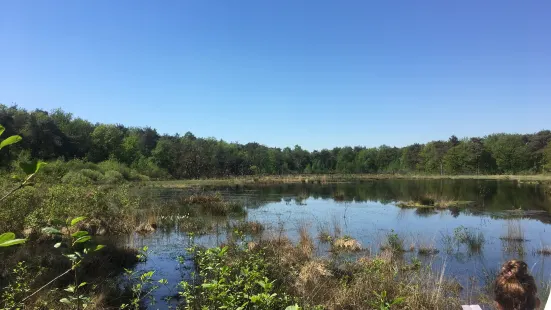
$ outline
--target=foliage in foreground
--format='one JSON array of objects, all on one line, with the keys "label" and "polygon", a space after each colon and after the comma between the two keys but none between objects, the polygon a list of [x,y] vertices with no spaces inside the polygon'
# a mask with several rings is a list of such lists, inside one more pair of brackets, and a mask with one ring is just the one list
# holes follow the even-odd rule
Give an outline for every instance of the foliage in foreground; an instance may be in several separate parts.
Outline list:
[{"label": "foliage in foreground", "polygon": [[421,267],[418,261],[409,263],[402,258],[400,253],[385,251],[380,255],[363,257],[354,262],[342,260],[340,256],[321,258],[313,256],[311,238],[304,236],[296,246],[285,238],[273,239],[256,243],[233,242],[220,248],[202,249],[193,248],[198,270],[198,274],[192,283],[182,282],[185,309],[212,309],[216,308],[239,309],[312,309],[452,309],[460,308],[459,292],[460,288],[456,283],[442,279],[442,274],[434,273],[429,266]]},{"label": "foliage in foreground", "polygon": [[239,251],[238,255],[232,255],[228,254],[229,247],[217,247],[209,249],[195,249],[195,259],[199,273],[194,281],[198,281],[199,283],[181,282],[183,290],[182,295],[186,301],[185,309],[284,309],[292,304],[291,297],[277,289],[273,280],[268,278],[268,265],[260,253],[241,248],[233,248],[234,251]]}]

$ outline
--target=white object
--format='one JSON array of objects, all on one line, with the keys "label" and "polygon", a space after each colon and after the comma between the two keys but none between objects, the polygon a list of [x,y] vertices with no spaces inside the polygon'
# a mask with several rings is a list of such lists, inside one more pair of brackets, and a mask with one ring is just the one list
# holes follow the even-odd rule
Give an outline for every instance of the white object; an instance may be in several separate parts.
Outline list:
[{"label": "white object", "polygon": [[[462,305],[462,310],[482,310],[480,306],[478,305]],[[547,310],[549,309],[544,309]]]},{"label": "white object", "polygon": [[544,310],[551,310],[551,293],[550,291],[550,295],[547,301],[547,303]]}]

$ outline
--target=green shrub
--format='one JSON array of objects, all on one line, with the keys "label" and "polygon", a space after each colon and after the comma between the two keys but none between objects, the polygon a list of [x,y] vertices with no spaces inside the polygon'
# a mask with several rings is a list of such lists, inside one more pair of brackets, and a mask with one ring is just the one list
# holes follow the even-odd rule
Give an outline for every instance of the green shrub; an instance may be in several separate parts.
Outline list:
[{"label": "green shrub", "polygon": [[167,171],[159,167],[153,160],[152,158],[141,157],[132,164],[132,168],[142,174],[154,179],[168,179],[170,176]]},{"label": "green shrub", "polygon": [[[96,171],[101,173],[100,169],[96,164],[78,159],[68,160],[70,161],[65,161],[59,158],[58,160],[50,162],[43,168],[41,172],[36,178],[41,182],[48,183],[52,183],[62,181],[63,183],[63,177],[70,172],[82,172],[82,170],[91,171]],[[94,181],[98,181],[89,173],[85,171],[84,175]]]},{"label": "green shrub", "polygon": [[124,164],[112,159],[98,163],[99,168],[107,175],[108,170],[109,171],[115,171],[122,175],[124,179],[129,180],[133,179],[132,178],[132,172],[130,168],[129,168]]},{"label": "green shrub", "polygon": [[32,227],[39,228],[58,222],[64,222],[69,218],[80,216],[87,216],[87,224],[91,223],[100,224],[107,230],[112,233],[131,231],[134,223],[132,215],[139,206],[139,197],[132,195],[129,187],[125,185],[114,186],[83,186],[81,185],[75,186],[71,184],[65,185],[54,185],[46,189],[41,189],[37,195],[41,198],[33,205],[32,210],[25,220],[27,227]]},{"label": "green shrub", "polygon": [[64,175],[62,179],[62,183],[67,184],[81,185],[92,184],[93,180],[82,173],[80,172],[71,171]]},{"label": "green shrub", "polygon": [[32,213],[34,209],[42,204],[43,196],[43,191],[35,187],[24,187],[7,198],[2,204],[2,210],[0,213],[0,231],[11,231],[18,232],[24,230],[24,222],[22,219],[26,217],[28,214]]},{"label": "green shrub", "polygon": [[268,278],[268,264],[260,254],[244,249],[240,249],[239,256],[231,258],[228,254],[229,247],[217,248],[196,251],[196,260],[200,278],[198,285],[193,285],[186,281],[180,282],[183,289],[182,295],[186,300],[185,309],[283,309],[295,303],[292,297],[279,290],[274,282]]},{"label": "green shrub", "polygon": [[104,175],[99,171],[94,170],[90,169],[83,169],[79,171],[81,172],[80,173],[87,177],[96,182],[101,182],[104,177]]},{"label": "green shrub", "polygon": [[146,181],[150,181],[150,177],[146,175],[141,174],[137,174],[135,178],[136,181],[141,181],[145,182]]},{"label": "green shrub", "polygon": [[120,172],[112,170],[107,170],[109,171],[106,171],[103,179],[105,183],[110,184],[115,184],[123,182],[125,179],[125,177]]}]

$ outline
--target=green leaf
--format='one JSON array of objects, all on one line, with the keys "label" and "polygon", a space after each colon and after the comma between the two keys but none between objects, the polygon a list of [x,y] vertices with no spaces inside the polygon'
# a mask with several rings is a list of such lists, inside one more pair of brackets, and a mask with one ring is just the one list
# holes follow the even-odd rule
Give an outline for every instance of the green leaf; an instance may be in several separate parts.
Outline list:
[{"label": "green leaf", "polygon": [[71,219],[70,226],[74,226],[75,225],[81,221],[87,218],[83,216],[75,218],[72,221]]},{"label": "green leaf", "polygon": [[301,308],[296,304],[291,306],[286,307],[286,309],[284,310],[300,310]]},{"label": "green leaf", "polygon": [[61,234],[61,230],[60,232],[59,230],[52,227],[46,227],[42,229],[42,232],[46,234],[52,234],[59,235]]},{"label": "green leaf", "polygon": [[78,231],[74,233],[71,236],[75,238],[78,238],[89,235],[87,231]]},{"label": "green leaf", "polygon": [[71,305],[71,303],[67,298],[63,298],[59,300],[60,302],[68,305]]},{"label": "green leaf", "polygon": [[83,243],[89,241],[91,238],[91,236],[82,236],[84,237],[79,237],[78,239],[73,242],[75,243]]},{"label": "green leaf", "polygon": [[35,173],[37,173],[40,169],[46,165],[47,165],[47,163],[42,161],[38,161],[36,165]]},{"label": "green leaf", "polygon": [[68,292],[73,293],[75,292],[75,287],[76,286],[70,285],[65,289],[64,290]]},{"label": "green leaf", "polygon": [[87,282],[83,282],[79,284],[78,287],[79,288],[84,286],[87,285]]},{"label": "green leaf", "polygon": [[12,232],[7,232],[0,235],[0,243],[3,243],[7,241],[11,241],[11,240],[15,239],[15,234]]},{"label": "green leaf", "polygon": [[74,261],[78,258],[77,257],[75,254],[66,254],[68,255],[63,255],[65,256],[71,260]]},{"label": "green leaf", "polygon": [[1,124],[0,127],[0,135],[2,135],[5,130],[5,126],[4,128]]},{"label": "green leaf", "polygon": [[41,168],[47,164],[48,163],[46,163],[42,161],[38,161],[34,160],[35,161],[25,162],[20,162],[19,165],[22,170],[28,175],[31,175],[38,172]]},{"label": "green leaf", "polygon": [[18,142],[22,140],[22,139],[20,136],[16,135],[15,136],[11,136],[1,142],[0,143],[0,149],[4,148],[4,147]]},{"label": "green leaf", "polygon": [[104,248],[106,246],[104,245],[97,245],[95,249],[94,250],[94,251],[98,251]]},{"label": "green leaf", "polygon": [[14,239],[12,240],[11,240],[0,243],[0,247],[7,247],[19,244],[21,244],[26,242],[26,239]]},{"label": "green leaf", "polygon": [[57,243],[54,245],[54,248],[59,248],[61,246],[61,242]]},{"label": "green leaf", "polygon": [[31,161],[33,162],[20,162],[19,165],[22,170],[28,175],[33,174],[36,170],[37,166],[37,162],[35,161]]}]

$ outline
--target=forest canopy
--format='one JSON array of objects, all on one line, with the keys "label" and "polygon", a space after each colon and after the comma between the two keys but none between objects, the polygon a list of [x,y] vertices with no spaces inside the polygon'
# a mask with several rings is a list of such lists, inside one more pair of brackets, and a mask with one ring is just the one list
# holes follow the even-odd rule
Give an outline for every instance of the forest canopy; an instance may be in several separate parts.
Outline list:
[{"label": "forest canopy", "polygon": [[188,132],[183,135],[160,135],[155,129],[148,127],[128,127],[118,124],[93,123],[58,109],[49,112],[41,110],[28,111],[16,106],[0,105],[0,122],[6,129],[6,136],[19,135],[23,137],[22,142],[0,154],[0,169],[11,170],[14,162],[36,159],[48,161],[80,159],[86,162],[97,163],[108,161],[121,163],[145,175],[149,172],[161,170],[176,179],[266,174],[317,173],[373,173],[458,174],[533,174],[551,171],[551,131],[545,130],[531,134],[517,134],[497,133],[482,137],[460,139],[453,135],[447,141],[431,141],[424,144],[417,143],[401,148],[384,145],[374,148],[355,146],[336,147],[332,149],[308,151],[297,145],[292,148],[273,148],[254,142],[244,144],[228,142],[211,138],[199,138]]}]

